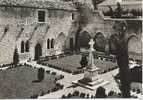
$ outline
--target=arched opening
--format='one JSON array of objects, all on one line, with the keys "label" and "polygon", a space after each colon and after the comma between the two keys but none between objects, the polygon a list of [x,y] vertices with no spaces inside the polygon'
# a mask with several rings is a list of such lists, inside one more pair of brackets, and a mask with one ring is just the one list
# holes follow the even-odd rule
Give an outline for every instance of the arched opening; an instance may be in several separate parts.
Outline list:
[{"label": "arched opening", "polygon": [[24,41],[22,41],[21,44],[21,53],[24,53],[24,48],[25,50],[24,45]]},{"label": "arched opening", "polygon": [[74,48],[74,40],[72,36],[69,41],[70,41],[69,45],[70,43],[70,49],[73,50]]},{"label": "arched opening", "polygon": [[27,41],[25,47],[26,47],[25,50],[27,52],[29,52],[29,41]]},{"label": "arched opening", "polygon": [[62,50],[63,48],[64,50],[65,41],[66,37],[65,37],[64,33],[60,33],[58,37],[57,36],[55,46]]},{"label": "arched opening", "polygon": [[88,32],[85,31],[81,33],[79,37],[79,43],[81,48],[87,48],[85,49],[89,48],[89,44],[88,44],[91,38],[91,37]]},{"label": "arched opening", "polygon": [[142,44],[140,40],[135,36],[131,36],[128,40],[128,48],[129,58],[131,58],[135,60],[141,60],[142,46]]},{"label": "arched opening", "polygon": [[52,39],[51,42],[51,48],[54,48],[54,39]]},{"label": "arched opening", "polygon": [[95,36],[94,38],[95,44],[94,43],[94,48],[98,51],[104,52],[105,50],[105,43],[106,41],[104,35],[102,33],[98,32]]},{"label": "arched opening", "polygon": [[118,38],[119,37],[115,34],[114,34],[110,36],[109,41],[109,53],[112,54],[116,54],[116,45]]},{"label": "arched opening", "polygon": [[47,42],[47,49],[50,49],[50,39],[48,39]]},{"label": "arched opening", "polygon": [[42,48],[40,44],[38,42],[35,47],[35,60],[37,60],[41,57],[39,56],[42,56]]}]

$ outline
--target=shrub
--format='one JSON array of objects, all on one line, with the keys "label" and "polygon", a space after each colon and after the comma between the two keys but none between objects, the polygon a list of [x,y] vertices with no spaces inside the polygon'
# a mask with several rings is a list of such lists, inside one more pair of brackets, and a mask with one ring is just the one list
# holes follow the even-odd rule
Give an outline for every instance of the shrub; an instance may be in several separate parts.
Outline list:
[{"label": "shrub", "polygon": [[133,89],[131,90],[134,92],[137,90]]},{"label": "shrub", "polygon": [[39,68],[37,77],[40,82],[44,79],[44,78],[45,72],[44,74],[45,70],[43,68]]},{"label": "shrub", "polygon": [[50,74],[50,70],[47,70],[46,73]]},{"label": "shrub", "polygon": [[121,93],[118,93],[118,97],[121,97]]},{"label": "shrub", "polygon": [[50,90],[48,90],[47,93],[48,95],[50,92]]},{"label": "shrub", "polygon": [[86,97],[85,96],[85,93],[81,93],[80,96],[82,98]]},{"label": "shrub", "polygon": [[64,75],[60,75],[60,79],[63,79],[64,77]]},{"label": "shrub", "polygon": [[96,91],[96,98],[105,98],[106,97],[105,90],[103,87],[98,87]]},{"label": "shrub", "polygon": [[93,94],[92,96],[91,94],[91,98],[94,98]]},{"label": "shrub", "polygon": [[137,89],[137,94],[139,94],[141,92],[140,89]]},{"label": "shrub", "polygon": [[41,96],[43,96],[45,94],[43,90],[40,95]]},{"label": "shrub", "polygon": [[73,94],[73,96],[79,96],[79,91],[75,91]]},{"label": "shrub", "polygon": [[16,67],[19,62],[19,56],[17,48],[16,48],[14,52],[13,58],[13,62]]},{"label": "shrub", "polygon": [[67,96],[67,98],[71,98],[72,96],[72,94],[70,92]]},{"label": "shrub", "polygon": [[85,55],[82,55],[82,57],[80,63],[81,67],[83,68],[87,66],[88,65],[88,61]]},{"label": "shrub", "polygon": [[37,99],[38,98],[38,94],[34,94],[36,95],[31,96],[31,99]]},{"label": "shrub", "polygon": [[56,75],[56,72],[53,72],[50,74],[55,75]]},{"label": "shrub", "polygon": [[61,89],[63,89],[64,85],[61,85]]},{"label": "shrub", "polygon": [[64,96],[63,94],[61,98],[66,98],[65,94]]},{"label": "shrub", "polygon": [[114,92],[115,91],[110,91],[108,94],[108,96],[113,96]]},{"label": "shrub", "polygon": [[87,94],[87,98],[89,98],[89,94]]}]

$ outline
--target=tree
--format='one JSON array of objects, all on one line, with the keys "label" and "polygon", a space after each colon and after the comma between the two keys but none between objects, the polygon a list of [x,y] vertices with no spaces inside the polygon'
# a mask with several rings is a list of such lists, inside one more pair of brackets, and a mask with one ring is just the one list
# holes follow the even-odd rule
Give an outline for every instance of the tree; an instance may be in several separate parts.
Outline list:
[{"label": "tree", "polygon": [[13,58],[13,63],[16,67],[19,62],[19,56],[17,48],[15,48]]},{"label": "tree", "polygon": [[108,6],[109,10],[109,15],[112,17],[110,18],[114,18],[114,12],[111,6]]},{"label": "tree", "polygon": [[88,61],[86,55],[82,55],[81,62],[80,60],[81,68],[87,67],[86,66],[88,65]]},{"label": "tree", "polygon": [[78,12],[78,15],[74,22],[74,26],[76,26],[75,39],[75,48],[74,46],[75,50],[76,51],[80,51],[79,37],[80,33],[82,30],[84,26],[86,26],[91,19],[92,14],[92,10],[87,6],[89,5],[78,3],[75,4],[75,5]]},{"label": "tree", "polygon": [[128,63],[129,65],[128,56],[128,52],[127,39],[125,33],[125,26],[126,28],[125,23],[124,21],[120,21],[116,23],[119,23],[118,28],[118,32],[117,36],[118,34],[118,39],[116,45],[116,53],[117,63],[119,67],[120,83],[121,84],[120,89],[122,93],[122,96],[125,98],[129,98],[130,96],[130,75],[129,68]]},{"label": "tree", "polygon": [[112,17],[110,18],[121,18],[123,14],[124,13],[122,8],[119,2],[117,2],[117,7],[114,11],[111,6],[108,6],[109,10],[109,14],[110,13],[109,15]]},{"label": "tree", "polygon": [[106,96],[105,89],[102,87],[98,87],[96,91],[96,98],[105,98]]},{"label": "tree", "polygon": [[94,10],[97,10],[97,0],[92,0],[92,3],[94,7]]},{"label": "tree", "polygon": [[116,7],[114,14],[115,12],[115,17],[117,18],[121,18],[122,16],[123,10],[119,2],[117,2],[117,9]]},{"label": "tree", "polygon": [[43,68],[39,68],[37,76],[39,82],[40,82],[44,79],[45,71]]}]

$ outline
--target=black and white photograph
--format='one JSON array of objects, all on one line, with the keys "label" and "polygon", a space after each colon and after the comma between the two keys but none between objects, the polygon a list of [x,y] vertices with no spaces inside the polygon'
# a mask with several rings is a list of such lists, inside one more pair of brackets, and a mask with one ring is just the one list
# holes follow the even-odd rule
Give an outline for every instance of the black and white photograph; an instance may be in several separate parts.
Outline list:
[{"label": "black and white photograph", "polygon": [[128,99],[143,99],[142,66],[142,60],[143,56],[142,51],[142,45],[143,41],[142,36],[142,23],[143,19],[142,14],[142,0],[0,0],[0,99]]}]

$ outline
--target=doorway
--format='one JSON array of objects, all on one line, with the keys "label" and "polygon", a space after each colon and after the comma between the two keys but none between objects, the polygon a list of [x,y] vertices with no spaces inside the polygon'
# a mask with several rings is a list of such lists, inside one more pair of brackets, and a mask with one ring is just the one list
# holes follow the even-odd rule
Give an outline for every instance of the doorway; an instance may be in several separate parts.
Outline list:
[{"label": "doorway", "polygon": [[35,47],[35,58],[34,56],[35,60],[37,60],[41,57],[39,56],[42,56],[42,48],[40,44],[38,42]]}]

